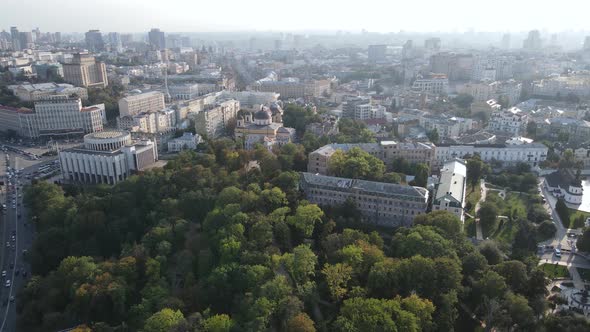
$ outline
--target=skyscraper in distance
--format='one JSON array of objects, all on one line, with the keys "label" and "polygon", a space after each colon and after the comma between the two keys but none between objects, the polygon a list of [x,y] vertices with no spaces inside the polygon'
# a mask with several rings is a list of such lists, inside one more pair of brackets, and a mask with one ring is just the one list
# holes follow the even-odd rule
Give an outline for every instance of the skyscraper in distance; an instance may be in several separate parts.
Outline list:
[{"label": "skyscraper in distance", "polygon": [[148,35],[149,43],[153,47],[158,50],[165,49],[166,47],[166,42],[165,33],[159,29],[157,28],[153,28],[149,31]]},{"label": "skyscraper in distance", "polygon": [[93,52],[97,52],[104,51],[105,47],[103,39],[100,30],[89,30],[89,31],[85,33],[85,41],[87,46],[89,50]]}]

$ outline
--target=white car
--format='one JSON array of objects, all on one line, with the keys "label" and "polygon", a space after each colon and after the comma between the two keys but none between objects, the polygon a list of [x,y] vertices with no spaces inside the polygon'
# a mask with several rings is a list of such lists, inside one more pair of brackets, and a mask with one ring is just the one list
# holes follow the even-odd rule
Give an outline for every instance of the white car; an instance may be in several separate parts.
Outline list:
[{"label": "white car", "polygon": [[6,280],[5,284],[5,288],[6,286],[7,288],[11,286],[11,280]]},{"label": "white car", "polygon": [[2,277],[6,277],[7,273],[5,270],[3,271],[2,272]]}]

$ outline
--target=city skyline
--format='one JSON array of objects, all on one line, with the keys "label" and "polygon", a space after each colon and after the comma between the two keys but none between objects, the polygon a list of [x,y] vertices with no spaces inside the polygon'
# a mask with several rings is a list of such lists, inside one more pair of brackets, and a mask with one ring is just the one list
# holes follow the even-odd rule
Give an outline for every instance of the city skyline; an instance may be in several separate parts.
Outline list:
[{"label": "city skyline", "polygon": [[[484,10],[467,0],[437,1],[397,4],[371,0],[364,2],[362,6],[346,6],[334,1],[315,2],[310,0],[299,1],[297,6],[288,8],[288,13],[277,8],[277,2],[268,0],[256,0],[251,2],[231,1],[223,5],[227,9],[220,17],[219,7],[214,3],[188,3],[182,0],[168,0],[163,11],[162,2],[150,0],[143,1],[135,0],[120,2],[113,0],[95,1],[92,10],[88,10],[89,2],[77,2],[69,0],[58,0],[48,3],[37,0],[6,0],[0,13],[0,20],[8,26],[19,26],[25,31],[40,26],[46,31],[83,32],[93,28],[104,31],[145,32],[155,26],[170,32],[303,31],[310,32],[363,31],[386,33],[403,31],[414,32],[457,32],[474,31],[497,32],[520,32],[536,29],[549,32],[578,32],[588,29],[585,14],[590,8],[590,4],[574,0],[561,0],[560,5],[568,10],[566,15],[556,15],[554,9],[531,0],[513,2],[506,0],[495,1],[493,8]],[[535,15],[524,15],[534,10]]]}]

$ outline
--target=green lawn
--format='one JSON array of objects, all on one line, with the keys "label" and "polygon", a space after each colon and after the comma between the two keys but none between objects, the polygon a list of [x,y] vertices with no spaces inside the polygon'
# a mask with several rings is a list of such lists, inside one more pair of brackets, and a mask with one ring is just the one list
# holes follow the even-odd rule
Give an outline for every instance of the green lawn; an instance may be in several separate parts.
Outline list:
[{"label": "green lawn", "polygon": [[544,265],[540,265],[540,269],[544,271],[548,278],[552,279],[555,278],[569,278],[570,276],[568,271],[566,267],[564,266],[552,264],[542,264]]},{"label": "green lawn", "polygon": [[510,245],[513,243],[515,235],[518,231],[519,227],[517,222],[512,222],[507,219],[503,219],[498,222],[498,228],[491,237],[497,241]]},{"label": "green lawn", "polygon": [[581,278],[587,282],[590,282],[590,269],[577,268],[577,272],[580,274]]},{"label": "green lawn", "polygon": [[[589,216],[590,218],[590,213],[576,210],[572,209],[568,209],[570,210],[570,215],[569,222],[563,227],[572,228],[580,228],[584,227],[584,222]],[[577,223],[576,225],[576,222],[577,219],[579,219]],[[564,224],[566,224],[565,221]]]},{"label": "green lawn", "polygon": [[528,197],[526,196],[508,192],[505,201],[500,197],[497,192],[488,192],[487,198],[498,206],[499,215],[511,217],[513,221],[503,218],[498,221],[498,227],[492,233],[491,238],[493,238],[499,242],[511,245],[518,230],[519,229],[518,222],[513,220],[526,219],[527,214],[526,212],[526,208]]}]

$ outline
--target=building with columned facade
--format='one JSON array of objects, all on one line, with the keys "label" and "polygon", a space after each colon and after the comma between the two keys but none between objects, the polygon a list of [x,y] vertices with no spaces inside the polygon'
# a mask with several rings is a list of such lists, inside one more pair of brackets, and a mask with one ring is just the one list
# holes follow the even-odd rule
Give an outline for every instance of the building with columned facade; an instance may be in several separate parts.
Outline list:
[{"label": "building with columned facade", "polygon": [[92,184],[108,184],[113,185],[124,180],[134,173],[144,170],[158,160],[157,149],[155,143],[149,140],[133,141],[129,132],[125,131],[104,131],[104,132],[89,134],[84,137],[84,142],[82,146],[60,151],[59,158],[62,174],[65,181]]}]

